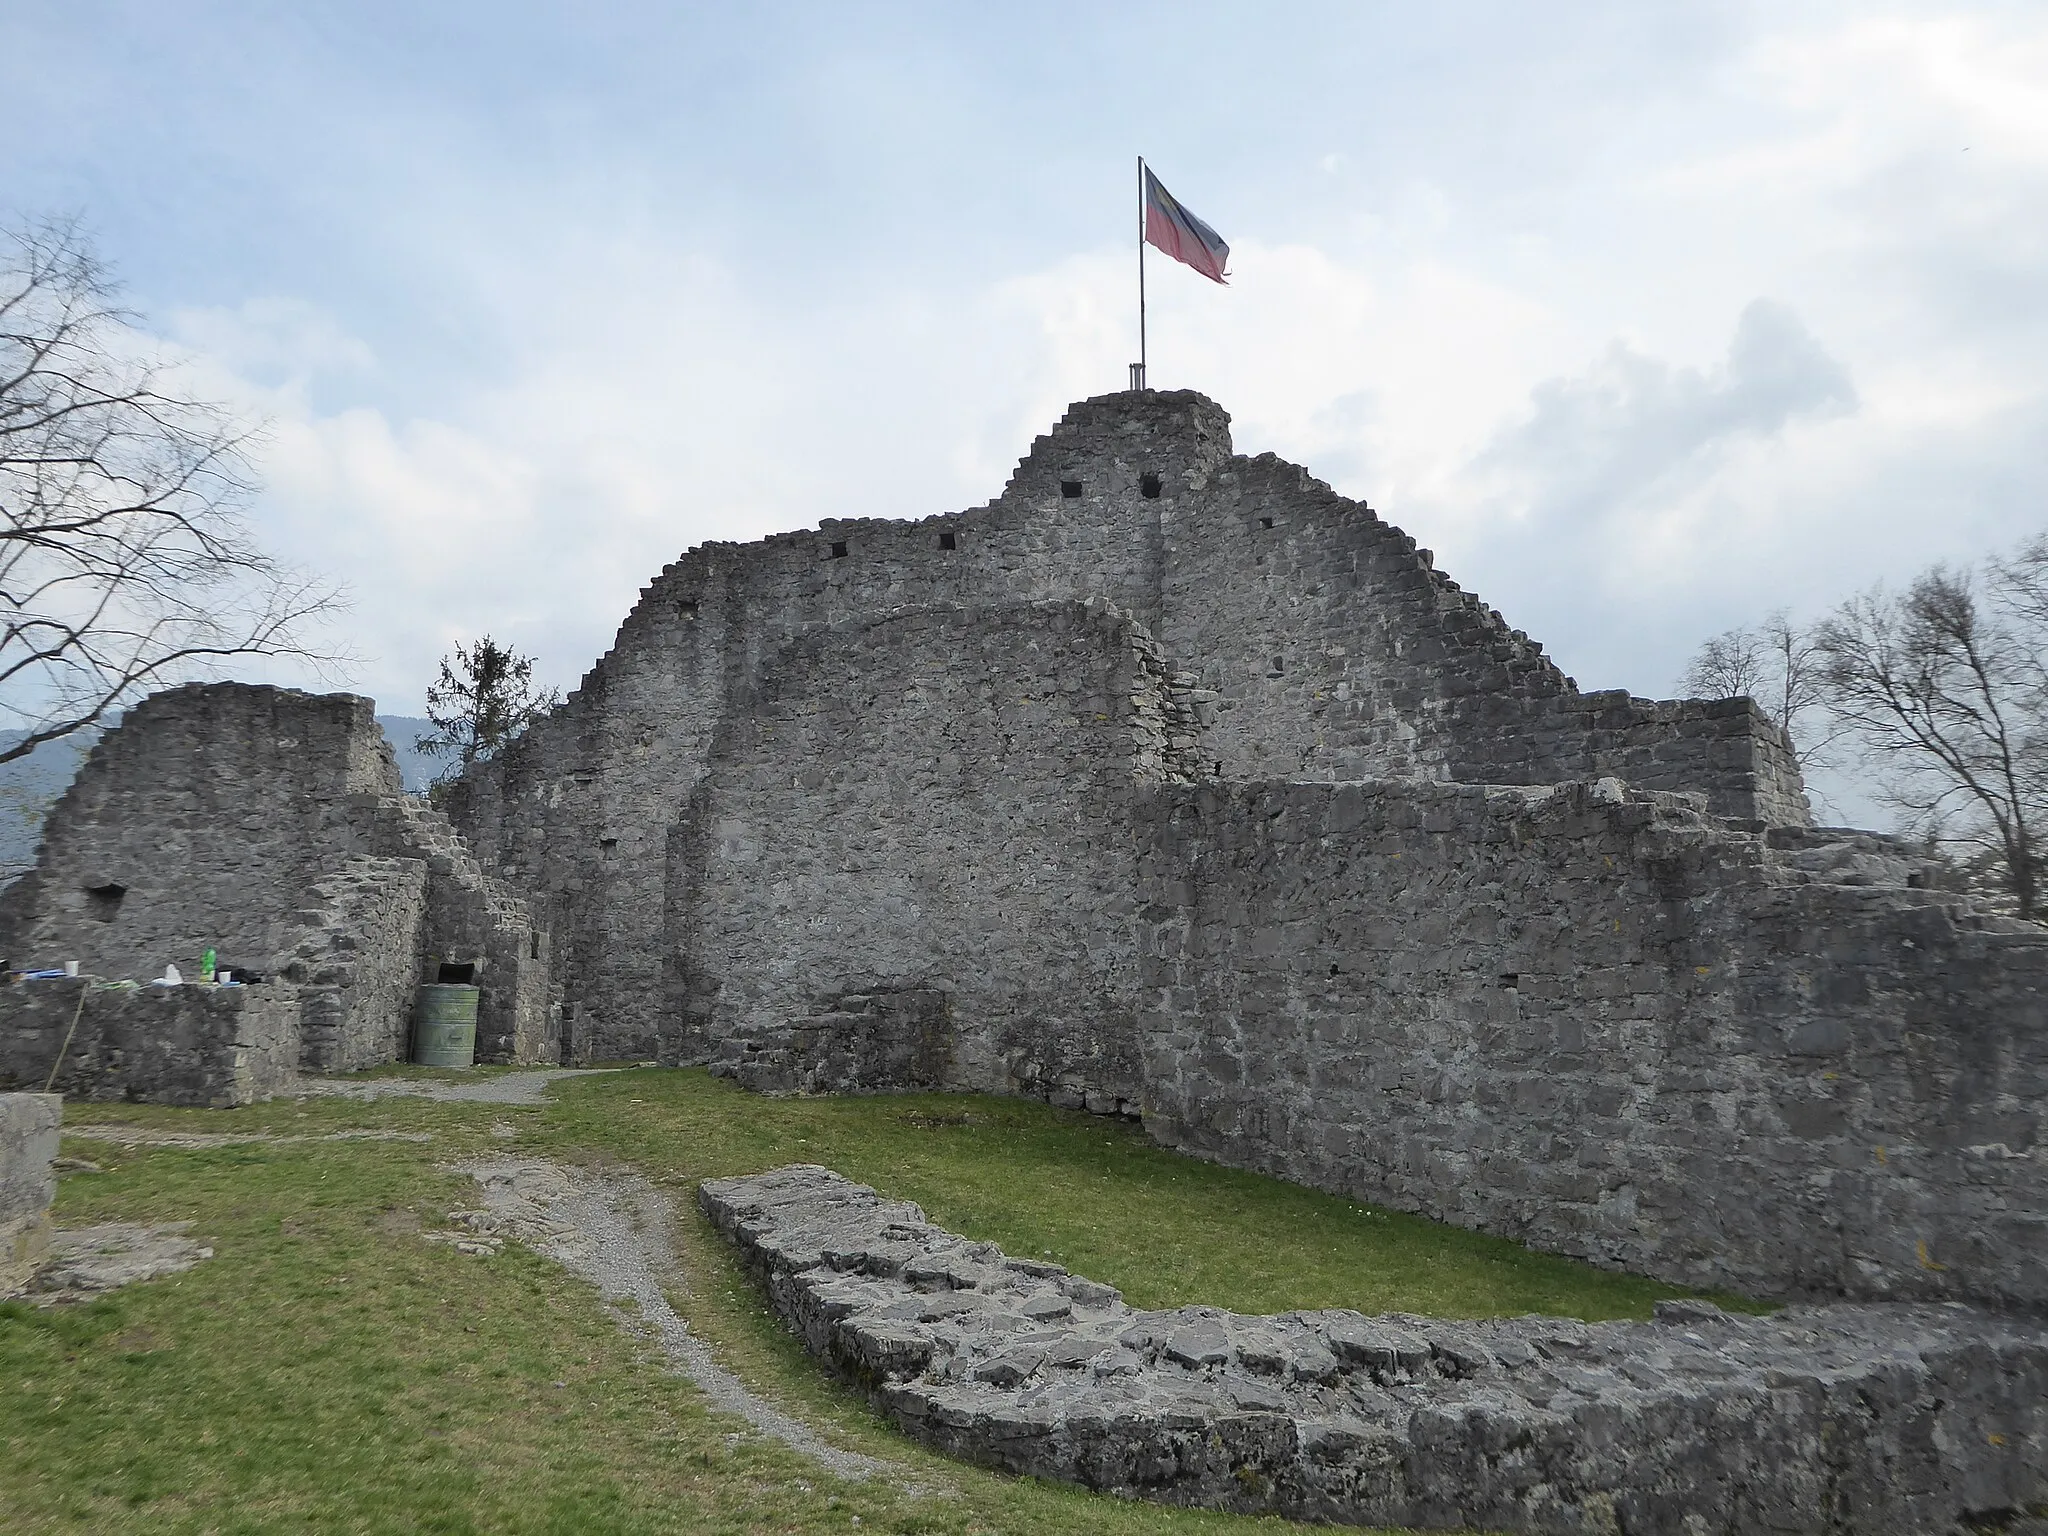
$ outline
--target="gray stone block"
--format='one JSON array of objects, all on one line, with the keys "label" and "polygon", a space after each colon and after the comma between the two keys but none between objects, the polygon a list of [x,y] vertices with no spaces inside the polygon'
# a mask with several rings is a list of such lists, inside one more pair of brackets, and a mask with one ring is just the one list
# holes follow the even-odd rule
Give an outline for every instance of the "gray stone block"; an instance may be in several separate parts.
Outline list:
[{"label": "gray stone block", "polygon": [[[1999,1522],[2048,1498],[2048,1329],[1950,1304],[1801,1307],[1769,1319],[1731,1315],[1702,1300],[1659,1303],[1655,1322],[1590,1324],[1564,1319],[1458,1322],[1331,1311],[1251,1318],[1200,1306],[1145,1313],[1063,1271],[1042,1278],[994,1249],[933,1227],[919,1211],[813,1165],[703,1184],[699,1203],[807,1346],[913,1437],[965,1460],[1128,1496],[1341,1523],[1550,1532],[1945,1533],[1967,1522]],[[914,1274],[971,1274],[974,1307],[931,1308]],[[1031,1309],[1051,1292],[1066,1299],[1064,1316]]]},{"label": "gray stone block", "polygon": [[51,1236],[50,1210],[55,1194],[54,1162],[58,1154],[62,1101],[58,1095],[39,1093],[0,1093],[0,1298],[11,1297],[26,1287],[49,1251]]}]

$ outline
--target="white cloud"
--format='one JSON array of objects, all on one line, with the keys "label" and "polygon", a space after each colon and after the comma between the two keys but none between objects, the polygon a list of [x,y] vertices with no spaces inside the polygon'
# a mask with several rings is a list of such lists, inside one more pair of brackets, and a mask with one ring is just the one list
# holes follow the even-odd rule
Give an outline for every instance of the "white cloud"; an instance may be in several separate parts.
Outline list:
[{"label": "white cloud", "polygon": [[[1458,156],[1399,176],[1363,140],[1324,136],[1287,150],[1321,206],[1314,241],[1230,226],[1236,275],[1227,290],[1155,256],[1150,290],[1153,383],[1205,389],[1233,412],[1240,448],[1295,458],[1436,546],[1443,566],[1549,645],[1587,685],[1665,691],[1699,638],[1783,604],[1811,613],[1870,580],[2009,540],[2048,516],[2048,213],[2048,24],[2018,13],[2001,22],[1908,16],[1767,27],[1679,95],[1626,91],[1581,160],[1542,159],[1509,199],[1456,177]],[[853,515],[919,516],[985,500],[1068,400],[1117,388],[1136,352],[1134,251],[1120,243],[972,284],[839,287],[824,263],[803,279],[753,270],[702,230],[643,209],[599,223],[600,198],[450,164],[418,180],[420,204],[383,211],[469,304],[430,394],[366,339],[370,323],[290,295],[176,314],[176,334],[275,423],[261,517],[272,543],[354,588],[366,690],[409,710],[449,641],[488,630],[539,656],[548,682],[568,685],[603,651],[642,583],[685,547]],[[1442,121],[1432,127],[1476,159],[1508,153],[1497,124]],[[423,204],[442,182],[463,190],[447,208]],[[592,184],[630,188],[632,173],[610,166]]]}]

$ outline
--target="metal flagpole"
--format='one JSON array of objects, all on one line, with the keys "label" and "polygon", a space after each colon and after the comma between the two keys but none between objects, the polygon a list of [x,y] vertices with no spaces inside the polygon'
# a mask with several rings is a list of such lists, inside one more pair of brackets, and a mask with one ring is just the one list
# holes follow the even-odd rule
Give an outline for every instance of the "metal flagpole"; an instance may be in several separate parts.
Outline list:
[{"label": "metal flagpole", "polygon": [[1147,354],[1145,286],[1145,164],[1141,154],[1138,158],[1138,266],[1141,357],[1132,371],[1131,387],[1136,391],[1147,388],[1146,377]]}]

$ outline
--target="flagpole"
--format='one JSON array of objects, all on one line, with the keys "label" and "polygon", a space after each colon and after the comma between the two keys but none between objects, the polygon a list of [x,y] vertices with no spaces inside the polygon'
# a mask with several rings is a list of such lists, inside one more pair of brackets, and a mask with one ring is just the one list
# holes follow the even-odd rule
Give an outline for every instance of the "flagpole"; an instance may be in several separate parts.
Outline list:
[{"label": "flagpole", "polygon": [[1146,375],[1147,353],[1145,284],[1145,210],[1144,161],[1141,154],[1138,158],[1138,273],[1141,355],[1133,386],[1141,390],[1147,387]]}]

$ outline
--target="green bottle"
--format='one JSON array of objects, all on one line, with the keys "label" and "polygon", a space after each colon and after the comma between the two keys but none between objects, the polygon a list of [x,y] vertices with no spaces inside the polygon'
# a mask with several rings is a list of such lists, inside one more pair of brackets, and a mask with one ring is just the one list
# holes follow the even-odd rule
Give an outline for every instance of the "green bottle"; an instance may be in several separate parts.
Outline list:
[{"label": "green bottle", "polygon": [[216,952],[212,947],[204,951],[200,966],[199,981],[203,984],[211,984],[215,981],[216,967]]}]

